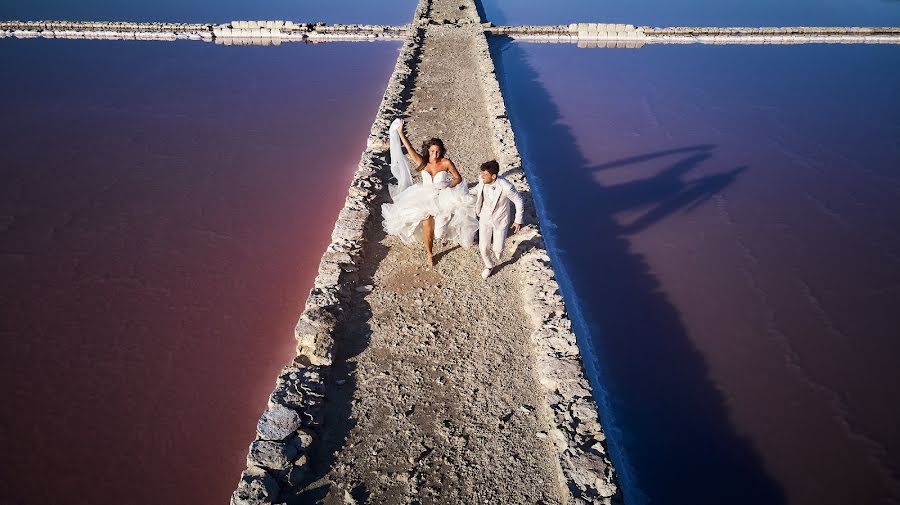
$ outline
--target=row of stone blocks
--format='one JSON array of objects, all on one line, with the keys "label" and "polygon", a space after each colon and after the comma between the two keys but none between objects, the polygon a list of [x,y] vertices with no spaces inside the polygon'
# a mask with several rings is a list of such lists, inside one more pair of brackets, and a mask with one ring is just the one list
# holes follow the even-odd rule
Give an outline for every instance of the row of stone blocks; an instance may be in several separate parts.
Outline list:
[{"label": "row of stone blocks", "polygon": [[643,31],[643,28],[628,24],[589,23],[574,23],[567,26],[570,32],[589,32],[593,33],[598,32],[614,32],[637,31]]},{"label": "row of stone blocks", "polygon": [[630,24],[585,23],[569,24],[568,29],[570,33],[577,33],[578,39],[615,39],[636,40],[645,38],[644,29]]},{"label": "row of stone blocks", "polygon": [[643,47],[645,43],[642,41],[610,41],[588,42],[580,41],[576,44],[578,48],[624,48],[635,49]]},{"label": "row of stone blocks", "polygon": [[232,29],[241,29],[254,30],[258,29],[281,30],[292,30],[299,29],[306,26],[304,25],[298,25],[291,21],[277,20],[269,20],[265,21],[232,21],[230,25]]},{"label": "row of stone blocks", "polygon": [[633,31],[624,31],[622,32],[578,32],[578,39],[597,40],[611,39],[628,40],[637,40],[644,39],[647,37],[643,32]]},{"label": "row of stone blocks", "polygon": [[233,28],[213,27],[213,35],[217,38],[225,37],[248,38],[278,38],[287,34],[276,28]]}]

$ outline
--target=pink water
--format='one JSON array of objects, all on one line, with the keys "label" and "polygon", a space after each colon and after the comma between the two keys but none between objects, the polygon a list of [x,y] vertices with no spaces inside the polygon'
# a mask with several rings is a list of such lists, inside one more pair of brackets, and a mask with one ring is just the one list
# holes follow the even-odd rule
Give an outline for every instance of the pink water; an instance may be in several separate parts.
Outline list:
[{"label": "pink water", "polygon": [[526,167],[540,197],[558,268],[568,275],[566,294],[595,378],[611,443],[629,503],[699,503],[884,504],[900,502],[900,329],[900,94],[900,48],[864,46],[649,46],[636,50],[579,49],[573,45],[518,44],[498,39],[495,43],[511,117],[525,154]]},{"label": "pink water", "polygon": [[0,286],[3,398],[0,503],[225,503],[245,463],[246,450],[278,371],[294,356],[292,327],[301,311],[366,138],[397,53],[395,43],[226,47],[200,43],[117,43],[35,40],[0,43],[0,65],[17,69],[0,81],[0,179]]}]

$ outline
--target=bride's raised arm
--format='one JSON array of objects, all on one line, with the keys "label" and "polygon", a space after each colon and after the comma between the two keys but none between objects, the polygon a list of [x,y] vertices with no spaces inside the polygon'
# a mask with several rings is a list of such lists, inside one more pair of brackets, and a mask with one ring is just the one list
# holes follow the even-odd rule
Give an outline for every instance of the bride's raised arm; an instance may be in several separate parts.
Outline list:
[{"label": "bride's raised arm", "polygon": [[427,162],[413,147],[406,136],[403,129],[405,123],[402,119],[397,129],[401,140],[403,144],[406,148],[410,157],[412,158],[416,165],[416,167],[420,167],[423,163]]}]

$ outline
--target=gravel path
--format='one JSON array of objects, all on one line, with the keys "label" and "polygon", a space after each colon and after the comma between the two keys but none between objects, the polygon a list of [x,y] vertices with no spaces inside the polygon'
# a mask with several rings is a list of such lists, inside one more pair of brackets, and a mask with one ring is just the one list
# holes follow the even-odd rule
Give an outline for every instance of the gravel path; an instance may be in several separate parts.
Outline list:
[{"label": "gravel path", "polygon": [[[561,503],[559,471],[549,440],[536,436],[547,423],[538,407],[544,401],[535,378],[528,319],[522,309],[514,261],[486,281],[479,276],[482,266],[476,249],[436,244],[436,266],[425,267],[423,246],[407,246],[381,232],[376,211],[359,282],[375,288],[369,293],[355,293],[349,322],[334,337],[335,360],[323,425],[328,427],[321,450],[311,453],[311,467],[330,467],[322,478],[308,486],[297,498],[317,498],[328,487],[325,503],[342,503],[348,499],[378,503]],[[477,57],[470,31],[455,25],[429,25],[426,30],[424,48],[409,112],[407,131],[413,143],[431,136],[443,138],[451,158],[468,181],[476,181],[480,163],[497,157],[491,146],[492,132],[480,86],[472,79]],[[431,16],[443,18],[437,11],[443,8],[459,17],[458,3],[437,1]]]}]

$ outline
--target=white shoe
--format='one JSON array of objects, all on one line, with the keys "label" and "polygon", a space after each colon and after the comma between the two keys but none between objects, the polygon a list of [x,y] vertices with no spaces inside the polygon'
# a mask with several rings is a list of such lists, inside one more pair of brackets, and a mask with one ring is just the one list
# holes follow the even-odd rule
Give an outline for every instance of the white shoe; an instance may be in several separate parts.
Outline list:
[{"label": "white shoe", "polygon": [[482,270],[481,275],[483,279],[487,279],[491,274],[491,268],[486,268]]}]

